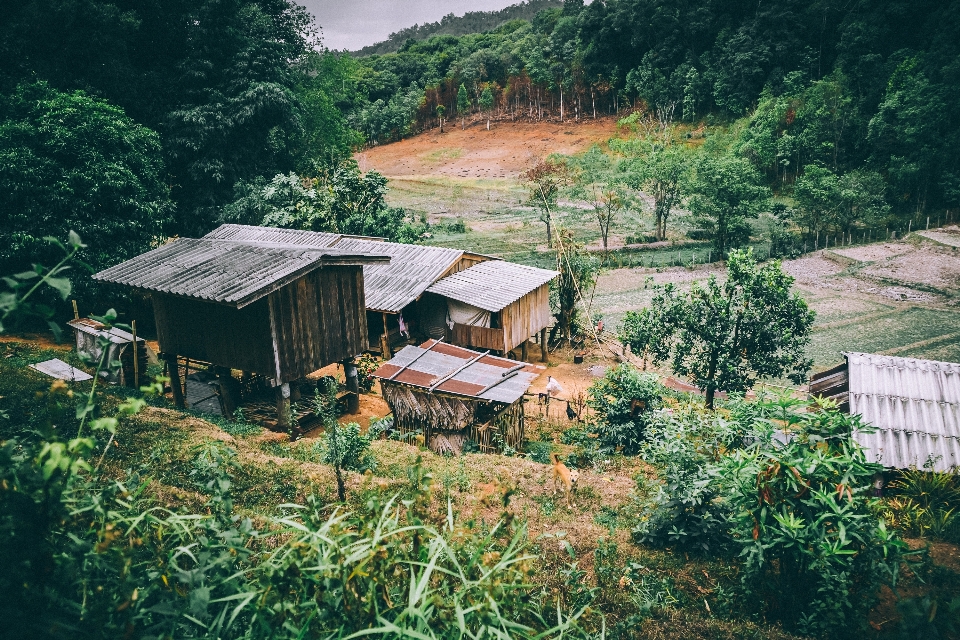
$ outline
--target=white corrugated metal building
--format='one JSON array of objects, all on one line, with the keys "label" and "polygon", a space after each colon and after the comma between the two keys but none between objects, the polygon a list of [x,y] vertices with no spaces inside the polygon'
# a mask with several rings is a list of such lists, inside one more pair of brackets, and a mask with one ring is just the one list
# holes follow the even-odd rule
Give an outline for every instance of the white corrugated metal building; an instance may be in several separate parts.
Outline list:
[{"label": "white corrugated metal building", "polygon": [[933,470],[946,471],[960,466],[960,364],[910,358],[850,352],[845,354],[846,364],[811,378],[811,393],[835,398],[843,408],[848,403],[850,415],[859,415],[876,430],[872,433],[862,431],[854,433],[854,438],[866,451],[869,460],[891,468],[922,468],[932,465]]}]

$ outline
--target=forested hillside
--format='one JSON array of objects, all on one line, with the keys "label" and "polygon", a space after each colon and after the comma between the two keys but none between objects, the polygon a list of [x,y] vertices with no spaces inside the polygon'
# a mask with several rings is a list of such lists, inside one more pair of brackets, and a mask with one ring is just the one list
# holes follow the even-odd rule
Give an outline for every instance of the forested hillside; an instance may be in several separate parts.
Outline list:
[{"label": "forested hillside", "polygon": [[531,20],[540,10],[562,7],[562,0],[528,0],[510,6],[498,11],[475,11],[467,12],[462,16],[457,16],[452,13],[446,15],[440,21],[405,28],[390,34],[387,40],[364,47],[353,54],[359,56],[393,53],[405,46],[410,40],[417,41],[436,35],[450,35],[457,36],[478,33],[493,30],[512,20]]},{"label": "forested hillside", "polygon": [[[464,127],[467,119],[575,121],[609,115],[647,114],[666,128],[678,124],[701,137],[708,134],[707,154],[730,153],[778,195],[796,198],[806,209],[792,221],[813,239],[821,232],[851,235],[864,224],[900,228],[960,207],[960,114],[952,107],[960,101],[960,2],[861,0],[854,2],[687,2],[683,0],[571,0],[485,33],[434,36],[405,44],[398,53],[360,57],[323,50],[320,32],[304,9],[289,0],[207,0],[186,4],[163,0],[147,4],[100,0],[66,3],[34,0],[11,6],[0,28],[0,217],[0,265],[9,271],[46,257],[42,237],[75,228],[92,243],[83,255],[96,269],[118,261],[167,236],[201,234],[222,221],[261,223],[418,239],[423,224],[384,204],[386,181],[375,172],[364,176],[349,158],[359,147],[382,144],[437,126],[440,118]],[[529,11],[541,5],[532,2],[506,11]],[[640,176],[623,184],[642,187]]]},{"label": "forested hillside", "polygon": [[689,2],[670,0],[598,0],[586,6],[578,0],[567,0],[563,8],[542,11],[529,23],[511,23],[492,33],[459,37],[439,36],[411,44],[400,53],[364,58],[355,63],[359,89],[370,105],[350,111],[351,122],[372,143],[383,143],[435,123],[437,105],[443,105],[447,115],[482,110],[484,93],[488,93],[487,109],[497,117],[573,120],[647,107],[665,120],[722,123],[745,117],[742,152],[781,186],[788,185],[813,163],[841,173],[866,166],[884,175],[889,203],[900,213],[956,208],[960,202],[960,119],[952,107],[960,97],[960,3],[861,0],[857,2]]}]

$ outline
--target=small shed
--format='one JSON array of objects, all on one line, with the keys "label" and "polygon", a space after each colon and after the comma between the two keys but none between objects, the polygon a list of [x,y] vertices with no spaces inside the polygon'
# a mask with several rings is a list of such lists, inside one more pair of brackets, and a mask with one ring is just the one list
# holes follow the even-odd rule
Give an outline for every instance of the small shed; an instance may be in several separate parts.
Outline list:
[{"label": "small shed", "polygon": [[[103,360],[104,367],[99,374],[110,382],[135,388],[143,379],[136,380],[145,373],[148,362],[146,342],[140,337],[135,338],[132,334],[115,327],[110,327],[90,318],[77,318],[67,323],[74,330],[77,353],[99,363]],[[104,359],[104,345],[108,353]]]},{"label": "small shed", "polygon": [[388,256],[358,255],[334,249],[273,242],[270,246],[244,241],[181,238],[94,275],[95,280],[128,286],[151,295],[161,353],[168,363],[174,397],[179,407],[184,405],[184,395],[179,372],[178,356],[219,367],[227,377],[232,369],[264,377],[276,390],[279,427],[289,427],[290,383],[337,361],[349,362],[367,348],[367,336],[362,265],[389,261]]},{"label": "small shed", "polygon": [[421,433],[428,447],[439,453],[461,453],[466,440],[473,440],[484,453],[502,451],[504,447],[521,448],[524,437],[524,395],[533,381],[542,373],[544,367],[493,356],[435,340],[429,340],[419,346],[407,345],[373,374],[379,379],[383,396],[393,412],[395,426],[401,434]]},{"label": "small shed", "polygon": [[868,460],[896,469],[923,468],[931,464],[934,470],[947,471],[960,466],[960,364],[901,357],[851,352],[844,354],[845,363],[811,377],[810,390],[812,395],[829,397],[837,402],[842,411],[859,415],[876,430],[872,433],[856,432],[853,437],[866,451]]},{"label": "small shed", "polygon": [[530,336],[540,333],[543,361],[547,357],[545,332],[552,320],[549,302],[549,284],[559,272],[503,261],[490,261],[481,263],[443,278],[426,289],[427,293],[442,297],[446,302],[453,343],[470,347],[494,350],[505,354],[521,345],[525,348],[522,358],[526,358],[525,347]]}]

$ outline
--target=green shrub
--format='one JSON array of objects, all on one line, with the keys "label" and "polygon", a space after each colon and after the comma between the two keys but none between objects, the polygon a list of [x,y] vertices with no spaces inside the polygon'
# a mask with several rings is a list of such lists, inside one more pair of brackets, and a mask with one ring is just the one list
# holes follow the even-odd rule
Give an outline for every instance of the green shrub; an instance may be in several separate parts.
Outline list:
[{"label": "green shrub", "polygon": [[671,547],[702,554],[723,552],[729,545],[728,525],[729,511],[717,482],[715,462],[725,441],[729,439],[729,424],[713,414],[688,405],[672,412],[658,411],[652,417],[641,456],[661,469],[659,481],[644,488],[648,495],[641,502],[640,522],[632,529],[632,538],[636,542],[660,548]]},{"label": "green shrub", "polygon": [[361,433],[360,426],[356,423],[350,423],[346,425],[341,425],[336,430],[336,448],[333,444],[334,430],[328,430],[323,438],[321,451],[321,461],[325,464],[340,466],[340,468],[359,472],[374,471],[376,467],[376,461],[369,449],[373,438]]},{"label": "green shrub", "polygon": [[654,374],[642,373],[629,364],[622,364],[606,372],[605,376],[590,386],[588,404],[596,413],[596,427],[601,445],[611,451],[620,451],[625,455],[634,455],[638,453],[644,439],[644,431],[654,411],[662,406],[662,398],[666,390]]},{"label": "green shrub", "polygon": [[372,374],[378,369],[381,363],[380,359],[368,353],[363,353],[356,361],[356,365],[358,376],[358,384],[361,392],[368,393],[372,390],[375,380]]},{"label": "green shrub", "polygon": [[955,540],[957,536],[957,514],[960,507],[960,481],[955,473],[937,472],[914,469],[909,469],[900,473],[898,477],[889,484],[889,498],[883,502],[883,512],[887,522],[909,535]]},{"label": "green shrub", "polygon": [[844,637],[859,633],[883,583],[895,585],[906,547],[877,515],[877,499],[872,496],[872,479],[882,467],[867,462],[862,449],[851,437],[852,430],[864,428],[857,416],[849,416],[832,409],[794,400],[794,406],[775,423],[787,434],[787,438],[763,437],[754,444],[721,458],[716,472],[730,506],[731,541],[743,559],[743,585],[754,601],[766,605],[766,614],[807,636]]}]

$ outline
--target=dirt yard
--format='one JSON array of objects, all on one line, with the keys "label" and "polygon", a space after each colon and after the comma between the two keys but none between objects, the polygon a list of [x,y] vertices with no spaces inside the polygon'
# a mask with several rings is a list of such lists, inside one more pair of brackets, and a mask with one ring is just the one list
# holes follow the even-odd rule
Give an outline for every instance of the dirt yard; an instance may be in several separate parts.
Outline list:
[{"label": "dirt yard", "polygon": [[617,134],[616,120],[612,117],[594,120],[572,121],[562,125],[555,123],[521,123],[495,122],[487,132],[485,121],[470,123],[463,131],[457,122],[446,123],[443,135],[436,129],[402,141],[373,148],[358,154],[357,159],[363,171],[374,169],[391,178],[406,177],[441,176],[463,178],[516,178],[539,159],[553,153],[572,154],[583,151],[595,144],[602,145]]}]

